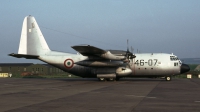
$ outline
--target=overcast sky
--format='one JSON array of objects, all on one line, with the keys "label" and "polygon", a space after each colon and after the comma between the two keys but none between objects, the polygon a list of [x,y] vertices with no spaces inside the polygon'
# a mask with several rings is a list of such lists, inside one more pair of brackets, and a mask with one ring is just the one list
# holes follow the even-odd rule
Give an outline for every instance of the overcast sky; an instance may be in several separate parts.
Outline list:
[{"label": "overcast sky", "polygon": [[0,50],[0,63],[6,63],[29,62],[40,63],[40,61],[22,59],[6,56],[10,53],[17,53],[23,20],[25,16],[30,15],[34,16],[51,50],[62,51],[76,53],[70,46],[81,44],[89,44],[104,49],[115,49],[126,50],[126,40],[129,39],[129,45],[133,47],[136,53],[138,48],[143,53],[172,53],[176,55],[180,58],[200,58],[200,11],[200,0],[47,0],[2,0],[0,3]]}]

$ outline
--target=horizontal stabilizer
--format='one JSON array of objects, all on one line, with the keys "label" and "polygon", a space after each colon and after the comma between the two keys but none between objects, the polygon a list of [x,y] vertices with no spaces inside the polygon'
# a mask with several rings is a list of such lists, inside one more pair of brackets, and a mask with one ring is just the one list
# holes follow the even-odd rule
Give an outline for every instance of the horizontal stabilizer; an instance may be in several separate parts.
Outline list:
[{"label": "horizontal stabilizer", "polygon": [[88,45],[80,45],[76,46],[73,46],[71,47],[80,53],[85,56],[96,55],[98,55],[106,53],[106,51],[96,47]]},{"label": "horizontal stabilizer", "polygon": [[38,59],[39,55],[33,55],[19,54],[12,53],[7,55],[15,57],[17,58],[21,58],[32,59]]}]

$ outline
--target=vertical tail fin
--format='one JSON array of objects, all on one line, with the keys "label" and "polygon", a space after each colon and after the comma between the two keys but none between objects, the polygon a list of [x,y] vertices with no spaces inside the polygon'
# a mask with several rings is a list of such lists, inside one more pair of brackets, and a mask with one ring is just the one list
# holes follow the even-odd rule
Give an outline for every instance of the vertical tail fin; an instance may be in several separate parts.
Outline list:
[{"label": "vertical tail fin", "polygon": [[19,47],[18,54],[36,55],[41,55],[49,51],[50,51],[50,50],[39,27],[34,17],[32,16],[26,16],[24,19],[22,29],[20,42]]}]

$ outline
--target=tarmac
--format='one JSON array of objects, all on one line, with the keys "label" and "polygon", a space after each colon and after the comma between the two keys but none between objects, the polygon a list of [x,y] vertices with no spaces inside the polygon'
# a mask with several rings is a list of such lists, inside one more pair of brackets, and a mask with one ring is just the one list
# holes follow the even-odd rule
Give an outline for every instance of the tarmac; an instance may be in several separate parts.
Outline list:
[{"label": "tarmac", "polygon": [[80,78],[72,79],[52,79],[20,78],[0,78],[0,111],[13,112],[200,112],[200,79],[172,79],[172,81],[166,81],[163,79],[123,79],[119,81],[113,81],[101,82],[96,79],[84,79]]}]

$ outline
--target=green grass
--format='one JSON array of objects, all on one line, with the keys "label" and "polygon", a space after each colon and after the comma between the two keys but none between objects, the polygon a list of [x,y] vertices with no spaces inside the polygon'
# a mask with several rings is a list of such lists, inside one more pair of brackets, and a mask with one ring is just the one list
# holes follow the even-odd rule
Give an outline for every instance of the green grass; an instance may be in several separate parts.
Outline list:
[{"label": "green grass", "polygon": [[190,70],[191,71],[192,71],[199,65],[197,64],[189,64]]},{"label": "green grass", "polygon": [[46,78],[80,78],[80,77],[73,75],[71,75],[71,77],[67,76],[69,75],[64,75],[61,74],[57,75],[42,75],[42,77]]},{"label": "green grass", "polygon": [[72,75],[71,76],[71,77],[68,76],[71,74],[66,73],[65,74],[61,74],[47,75],[33,75],[25,76],[21,76],[21,74],[14,74],[13,73],[12,78],[79,78],[78,76]]}]

